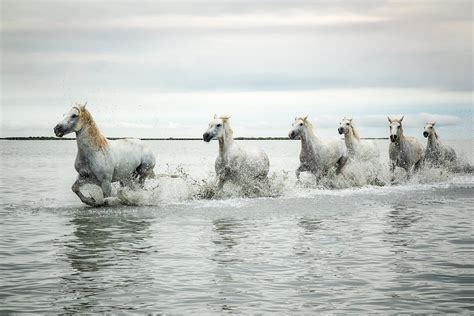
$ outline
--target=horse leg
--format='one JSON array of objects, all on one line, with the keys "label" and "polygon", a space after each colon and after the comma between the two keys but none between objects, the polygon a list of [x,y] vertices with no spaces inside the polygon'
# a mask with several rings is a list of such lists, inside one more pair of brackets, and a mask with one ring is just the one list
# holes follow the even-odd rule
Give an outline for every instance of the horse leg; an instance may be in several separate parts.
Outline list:
[{"label": "horse leg", "polygon": [[348,158],[348,156],[344,156],[346,155],[343,156],[338,160],[336,164],[338,165],[338,166],[336,170],[336,174],[340,174],[342,170],[347,162]]},{"label": "horse leg", "polygon": [[391,183],[394,184],[395,182],[395,171],[396,167],[395,162],[392,161],[390,164],[391,179]]},{"label": "horse leg", "polygon": [[418,171],[421,167],[423,163],[423,159],[419,159],[421,160],[418,160],[418,162],[416,162],[413,169],[414,171]]},{"label": "horse leg", "polygon": [[218,190],[221,190],[223,188],[225,181],[225,176],[219,176],[218,178],[218,182],[217,186]]},{"label": "horse leg", "polygon": [[305,166],[301,165],[296,169],[296,171],[295,172],[298,183],[300,180],[300,173],[308,170],[307,169]]},{"label": "horse leg", "polygon": [[80,190],[81,186],[91,182],[90,180],[84,177],[80,176],[79,176],[72,186],[72,191],[79,197],[82,202],[90,206],[96,206],[98,205],[94,198],[90,197],[86,197]]},{"label": "horse leg", "polygon": [[103,193],[104,201],[104,205],[111,205],[116,204],[116,198],[112,198],[112,185],[110,180],[103,180],[100,185]]},{"label": "horse leg", "polygon": [[146,178],[154,178],[155,174],[154,173],[153,167],[148,166],[145,164],[141,164],[136,170],[138,177],[138,182],[141,187],[143,187]]}]

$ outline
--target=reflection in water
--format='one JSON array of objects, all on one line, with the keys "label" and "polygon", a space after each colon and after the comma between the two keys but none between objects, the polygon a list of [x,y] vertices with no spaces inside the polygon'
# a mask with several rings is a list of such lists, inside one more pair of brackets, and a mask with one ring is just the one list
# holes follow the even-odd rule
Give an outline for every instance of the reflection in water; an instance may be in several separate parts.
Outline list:
[{"label": "reflection in water", "polygon": [[231,218],[221,218],[213,221],[213,230],[216,234],[214,239],[212,241],[216,246],[216,250],[212,258],[215,261],[220,264],[225,264],[239,262],[242,260],[234,248],[239,245],[240,242],[247,237],[247,233],[245,229],[242,220],[238,220]]},{"label": "reflection in water", "polygon": [[413,209],[401,204],[395,204],[392,209],[388,212],[387,217],[387,221],[391,229],[387,229],[385,232],[388,236],[384,241],[389,242],[394,246],[392,248],[394,253],[406,252],[406,247],[409,247],[414,241],[410,234],[405,231],[408,229],[422,218],[419,210]]},{"label": "reflection in water", "polygon": [[314,251],[316,251],[317,246],[316,241],[319,237],[318,234],[321,228],[322,220],[314,218],[304,217],[298,218],[297,226],[301,228],[301,232],[298,241],[299,241],[294,248],[295,254],[298,256],[304,257],[309,256],[311,260],[316,259],[317,261],[317,256],[314,256]]},{"label": "reflection in water", "polygon": [[231,218],[220,218],[213,221],[213,230],[216,236],[211,240],[215,246],[215,250],[212,255],[211,259],[217,263],[216,269],[214,271],[214,278],[213,282],[217,287],[218,305],[217,310],[220,312],[235,310],[238,306],[230,302],[226,302],[226,298],[233,297],[239,297],[239,290],[234,286],[240,282],[234,278],[236,277],[232,272],[232,266],[243,263],[245,258],[243,258],[238,249],[241,242],[245,243],[245,240],[248,236],[248,230],[252,227],[246,227],[244,221]]},{"label": "reflection in water", "polygon": [[307,293],[311,293],[312,291],[309,287],[303,286],[306,282],[315,283],[317,282],[321,272],[320,272],[319,267],[321,263],[319,261],[321,257],[321,232],[322,220],[318,218],[300,217],[297,222],[297,225],[300,229],[298,240],[293,249],[295,255],[304,263],[305,269],[297,276],[297,280],[302,283],[301,291]]},{"label": "reflection in water", "polygon": [[101,301],[101,294],[107,295],[108,291],[118,293],[130,290],[135,284],[151,282],[142,264],[141,257],[149,253],[151,245],[147,244],[147,240],[150,236],[150,221],[145,219],[122,213],[103,213],[97,210],[76,212],[70,223],[75,227],[74,238],[68,240],[62,246],[64,253],[64,260],[70,264],[72,272],[61,277],[62,292],[67,294],[58,300],[66,300],[60,304],[66,312],[105,311],[120,308],[120,301],[114,304],[112,300]]},{"label": "reflection in water", "polygon": [[421,215],[418,211],[403,204],[395,204],[391,210],[388,214],[388,221],[393,228],[402,230],[403,229],[410,227],[421,219]]},{"label": "reflection in water", "polygon": [[386,243],[390,244],[389,251],[394,255],[390,258],[391,264],[391,271],[395,272],[394,279],[393,281],[403,289],[404,283],[404,279],[415,270],[411,258],[412,254],[411,253],[416,241],[416,240],[410,230],[422,217],[420,209],[415,209],[403,204],[394,204],[387,214],[387,227],[384,231],[386,237],[381,240]]},{"label": "reflection in water", "polygon": [[300,217],[298,221],[298,226],[302,228],[304,232],[305,235],[311,236],[321,229],[322,219],[304,217]]}]

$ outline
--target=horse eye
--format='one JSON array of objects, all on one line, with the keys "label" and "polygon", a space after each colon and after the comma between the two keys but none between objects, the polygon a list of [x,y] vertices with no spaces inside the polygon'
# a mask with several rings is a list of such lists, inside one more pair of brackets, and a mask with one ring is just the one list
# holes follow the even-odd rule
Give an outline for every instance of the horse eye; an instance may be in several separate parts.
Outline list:
[{"label": "horse eye", "polygon": [[221,127],[222,125],[221,124],[217,124],[217,127]]},{"label": "horse eye", "polygon": [[301,126],[303,126],[303,123],[298,124]]},{"label": "horse eye", "polygon": [[73,115],[70,117],[75,118],[79,115],[75,114],[71,114]]}]

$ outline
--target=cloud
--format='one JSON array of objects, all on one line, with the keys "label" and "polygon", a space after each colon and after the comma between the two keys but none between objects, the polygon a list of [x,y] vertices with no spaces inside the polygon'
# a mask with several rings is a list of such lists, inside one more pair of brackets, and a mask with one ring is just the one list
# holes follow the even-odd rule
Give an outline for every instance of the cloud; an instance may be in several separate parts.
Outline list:
[{"label": "cloud", "polygon": [[20,32],[64,30],[74,31],[115,30],[128,30],[135,29],[156,31],[170,29],[248,29],[261,28],[329,26],[384,22],[390,20],[386,17],[381,17],[350,13],[344,13],[336,15],[322,15],[315,12],[288,12],[284,14],[254,14],[227,14],[218,16],[188,15],[162,15],[154,16],[146,15],[130,16],[118,18],[108,17],[86,22],[78,20],[67,21],[61,20],[47,20],[40,17],[32,17],[22,20],[17,20],[6,23],[1,27],[3,32]]},{"label": "cloud", "polygon": [[302,90],[328,88],[410,87],[452,90],[472,90],[472,22],[469,2],[457,2],[448,4],[414,1],[402,4],[388,1],[348,3],[336,2],[277,1],[268,3],[199,1],[195,2],[140,2],[118,1],[111,5],[106,2],[75,2],[42,1],[41,5],[26,1],[2,1],[1,46],[4,93],[24,95],[24,84],[42,90],[57,90],[59,84],[74,90],[116,87],[122,91],[281,90]]},{"label": "cloud", "polygon": [[473,88],[472,63],[472,3],[468,1],[443,2],[351,1],[212,1],[98,1],[6,1],[1,1],[1,77],[2,134],[21,133],[48,133],[66,107],[76,101],[89,101],[98,123],[104,122],[104,131],[113,135],[174,136],[201,134],[213,113],[232,112],[236,128],[247,135],[281,135],[294,116],[306,114],[329,129],[344,116],[357,117],[361,125],[372,126],[374,136],[384,127],[387,114],[406,114],[407,124],[417,125],[436,114],[451,130],[472,125],[472,94]]}]

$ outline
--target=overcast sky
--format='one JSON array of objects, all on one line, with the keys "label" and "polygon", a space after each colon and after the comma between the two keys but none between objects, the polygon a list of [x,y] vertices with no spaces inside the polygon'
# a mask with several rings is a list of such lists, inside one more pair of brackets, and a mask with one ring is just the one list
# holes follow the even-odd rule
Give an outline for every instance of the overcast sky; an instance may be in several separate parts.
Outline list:
[{"label": "overcast sky", "polygon": [[407,131],[419,137],[425,121],[436,119],[445,138],[473,137],[473,1],[277,1],[135,1],[49,1],[1,0],[1,136],[53,136],[52,128],[75,102],[88,102],[88,107],[105,136],[166,137],[200,137],[214,113],[230,113],[236,136],[285,136],[295,116],[310,115],[318,134],[336,136],[339,120],[347,115],[355,119],[363,136],[378,137],[387,136],[388,131],[386,115],[405,115]]}]

